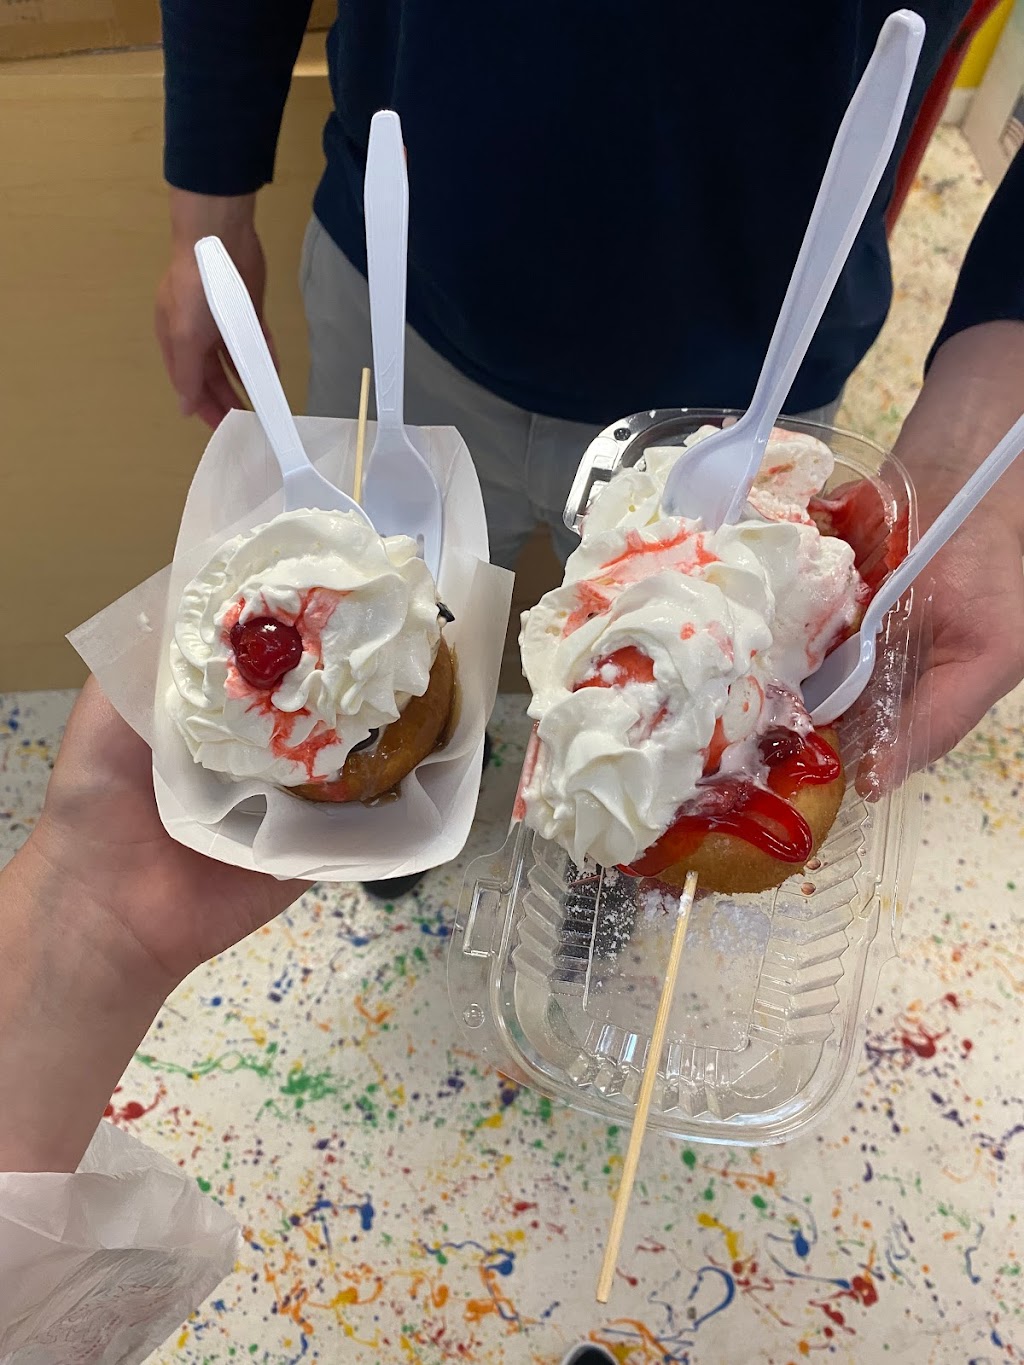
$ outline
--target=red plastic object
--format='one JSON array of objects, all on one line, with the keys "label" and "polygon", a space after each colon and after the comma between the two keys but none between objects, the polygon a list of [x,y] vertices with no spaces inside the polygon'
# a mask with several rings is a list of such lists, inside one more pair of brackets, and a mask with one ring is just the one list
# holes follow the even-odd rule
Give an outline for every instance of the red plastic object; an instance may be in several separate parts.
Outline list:
[{"label": "red plastic object", "polygon": [[885,215],[887,233],[891,233],[899,216],[932,136],[940,120],[958,73],[971,43],[979,30],[998,5],[1001,0],[975,0],[956,34],[921,104],[897,172],[893,193]]}]

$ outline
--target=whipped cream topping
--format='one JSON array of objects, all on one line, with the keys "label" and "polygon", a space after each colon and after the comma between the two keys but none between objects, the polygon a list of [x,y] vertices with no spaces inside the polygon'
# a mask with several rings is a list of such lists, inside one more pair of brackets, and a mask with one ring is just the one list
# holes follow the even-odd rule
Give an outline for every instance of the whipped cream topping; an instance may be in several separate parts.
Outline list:
[{"label": "whipped cream topping", "polygon": [[[353,513],[303,510],[284,513],[226,543],[183,591],[170,650],[172,684],[167,693],[167,708],[197,763],[236,778],[259,778],[282,787],[335,778],[352,749],[398,717],[409,698],[424,694],[441,635],[435,586],[410,537],[381,537]],[[301,660],[271,688],[255,687],[240,675],[231,641],[232,627],[267,617],[296,629],[302,642]]]},{"label": "whipped cream topping", "polygon": [[[696,521],[661,516],[660,502],[667,474],[682,452],[679,446],[649,449],[641,466],[621,471],[596,495],[584,523],[581,544],[567,562],[564,582],[524,616],[520,639],[523,667],[533,692],[530,714],[537,722],[535,753],[521,795],[526,820],[543,836],[561,843],[579,864],[587,856],[606,866],[631,863],[668,829],[681,805],[693,798],[707,768],[764,780],[757,738],[775,724],[806,733],[811,725],[799,699],[799,687],[855,619],[863,589],[849,544],[820,535],[807,513],[807,502],[832,472],[832,454],[818,441],[781,433],[769,446],[743,521],[708,532]],[[710,426],[690,437],[689,445],[711,433]]]}]

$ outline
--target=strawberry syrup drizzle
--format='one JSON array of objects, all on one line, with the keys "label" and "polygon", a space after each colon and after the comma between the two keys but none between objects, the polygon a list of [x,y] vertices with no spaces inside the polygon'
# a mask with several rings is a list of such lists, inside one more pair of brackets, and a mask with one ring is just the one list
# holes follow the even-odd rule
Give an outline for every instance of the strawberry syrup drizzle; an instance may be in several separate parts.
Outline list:
[{"label": "strawberry syrup drizzle", "polygon": [[782,862],[798,864],[806,861],[813,849],[813,838],[806,820],[794,806],[774,793],[740,779],[729,777],[714,779],[703,786],[699,796],[685,804],[668,830],[631,865],[620,868],[632,876],[656,877],[668,867],[689,857],[709,833],[732,834]]},{"label": "strawberry syrup drizzle", "polygon": [[692,552],[692,560],[678,566],[684,573],[695,567],[705,567],[713,563],[719,562],[719,558],[706,548],[706,537],[704,532],[695,532],[683,527],[673,537],[647,542],[636,528],[629,530],[626,535],[626,549],[619,555],[601,565],[601,575],[610,577],[614,583],[619,575],[609,572],[616,568],[653,555],[658,555],[687,544]]},{"label": "strawberry syrup drizzle", "polygon": [[538,734],[538,725],[535,723],[531,732],[527,747],[519,784],[514,804],[513,817],[515,821],[520,822],[525,818],[526,808],[523,793],[529,786],[533,777],[540,750],[540,742]]},{"label": "strawberry syrup drizzle", "polygon": [[697,796],[682,806],[672,826],[632,864],[619,869],[633,876],[655,877],[672,865],[693,854],[707,834],[721,833],[735,836],[784,863],[803,864],[813,852],[813,835],[805,819],[788,798],[803,786],[830,782],[841,774],[840,760],[827,742],[814,732],[802,740],[792,732],[778,731],[795,742],[774,741],[775,747],[762,748],[762,757],[769,766],[768,789],[736,777],[716,777],[701,786]]},{"label": "strawberry syrup drizzle", "polygon": [[[573,687],[573,691],[589,688],[621,688],[631,683],[648,684],[655,682],[654,663],[650,656],[636,646],[625,646],[599,659],[593,665],[594,673]],[[664,701],[656,712],[648,719],[638,723],[632,727],[629,737],[634,744],[639,745],[648,739],[668,715],[668,704]],[[601,675],[610,666],[614,671],[614,677],[608,682]]]},{"label": "strawberry syrup drizzle", "polygon": [[894,520],[890,521],[886,505],[876,485],[866,478],[842,486],[829,496],[817,496],[810,500],[808,511],[822,534],[840,537],[854,549],[856,567],[872,596],[886,577],[907,557],[909,539],[909,511],[903,508]]},{"label": "strawberry syrup drizzle", "polygon": [[578,606],[568,617],[561,633],[564,639],[594,617],[605,614],[612,605],[614,593],[607,590],[623,587],[630,582],[643,580],[651,570],[645,571],[647,560],[685,546],[690,552],[665,566],[686,574],[719,562],[719,558],[706,548],[706,534],[682,528],[674,536],[647,542],[638,530],[632,529],[626,533],[626,549],[619,555],[601,565],[596,578],[579,582],[575,589]]},{"label": "strawberry syrup drizzle", "polygon": [[[239,673],[232,653],[224,693],[233,700],[252,698],[247,710],[272,718],[272,730],[268,747],[275,758],[288,760],[303,765],[310,781],[328,781],[330,776],[319,777],[314,774],[316,760],[322,751],[338,743],[338,732],[320,720],[305,739],[293,745],[291,739],[297,720],[310,717],[310,710],[304,707],[294,712],[285,712],[274,706],[271,693],[251,686]],[[323,667],[322,633],[339,603],[349,595],[347,591],[316,587],[304,591],[300,596],[298,612],[279,609],[273,614],[261,593],[260,598],[265,614],[294,627],[302,636],[304,652],[315,654],[316,667]],[[246,605],[245,599],[241,598],[226,611],[221,627],[221,638],[231,650],[231,630],[237,624]]]},{"label": "strawberry syrup drizzle", "polygon": [[562,638],[569,636],[594,617],[605,613],[611,605],[612,599],[610,594],[603,592],[594,584],[587,579],[576,585],[575,589],[578,606],[569,616],[562,631]]}]

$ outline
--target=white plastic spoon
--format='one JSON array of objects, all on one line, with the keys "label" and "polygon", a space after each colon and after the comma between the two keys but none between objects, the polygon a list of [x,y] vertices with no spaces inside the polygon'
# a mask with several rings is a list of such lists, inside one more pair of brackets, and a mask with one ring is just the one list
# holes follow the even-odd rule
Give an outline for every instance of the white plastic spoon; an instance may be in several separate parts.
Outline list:
[{"label": "white plastic spoon", "polygon": [[871,58],[840,125],[749,409],[735,424],[707,438],[676,463],[667,480],[662,505],[665,514],[701,518],[711,529],[739,518],[771,432],[817,328],[890,157],[901,123],[925,33],[924,21],[910,10],[900,10],[887,18]]},{"label": "white plastic spoon", "polygon": [[362,500],[381,534],[405,534],[419,541],[429,572],[437,579],[443,538],[443,500],[432,471],[408,437],[403,423],[408,217],[408,182],[400,118],[394,111],[380,111],[371,120],[364,193],[369,293],[377,416],[376,438],[367,462]]},{"label": "white plastic spoon", "polygon": [[216,237],[207,237],[197,242],[195,250],[206,297],[231,358],[280,467],[284,488],[285,511],[309,508],[356,513],[371,526],[370,518],[352,498],[335,487],[315,469],[304,449],[251,298],[222,241]]},{"label": "white plastic spoon", "polygon": [[875,640],[887,613],[1024,449],[1024,420],[1022,416],[931,525],[903,561],[880,587],[867,608],[858,632],[838,646],[803,685],[804,701],[816,726],[828,724],[848,710],[862,693],[870,678],[875,662]]}]

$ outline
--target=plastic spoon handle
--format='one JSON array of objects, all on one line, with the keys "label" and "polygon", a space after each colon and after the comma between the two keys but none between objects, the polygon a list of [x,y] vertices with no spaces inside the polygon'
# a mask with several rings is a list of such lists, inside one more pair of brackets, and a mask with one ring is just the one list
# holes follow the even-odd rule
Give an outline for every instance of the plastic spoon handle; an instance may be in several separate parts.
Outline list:
[{"label": "plastic spoon handle", "polygon": [[369,289],[373,295],[372,343],[378,427],[403,427],[403,411],[409,190],[400,118],[393,110],[376,114],[371,124],[364,195]]},{"label": "plastic spoon handle", "polygon": [[1022,416],[943,510],[877,592],[865,614],[860,632],[876,633],[884,616],[960,526],[1024,449],[1024,416]]},{"label": "plastic spoon handle", "polygon": [[210,307],[242,383],[279,463],[283,475],[310,467],[260,323],[245,285],[222,242],[217,237],[207,237],[197,243],[195,251]]},{"label": "plastic spoon handle", "polygon": [[749,470],[736,491],[724,521],[733,523],[741,514],[767,439],[792,386],[890,158],[899,131],[925,33],[924,20],[911,10],[900,10],[888,16],[870,60],[840,125],[749,410],[743,419],[757,432]]}]

